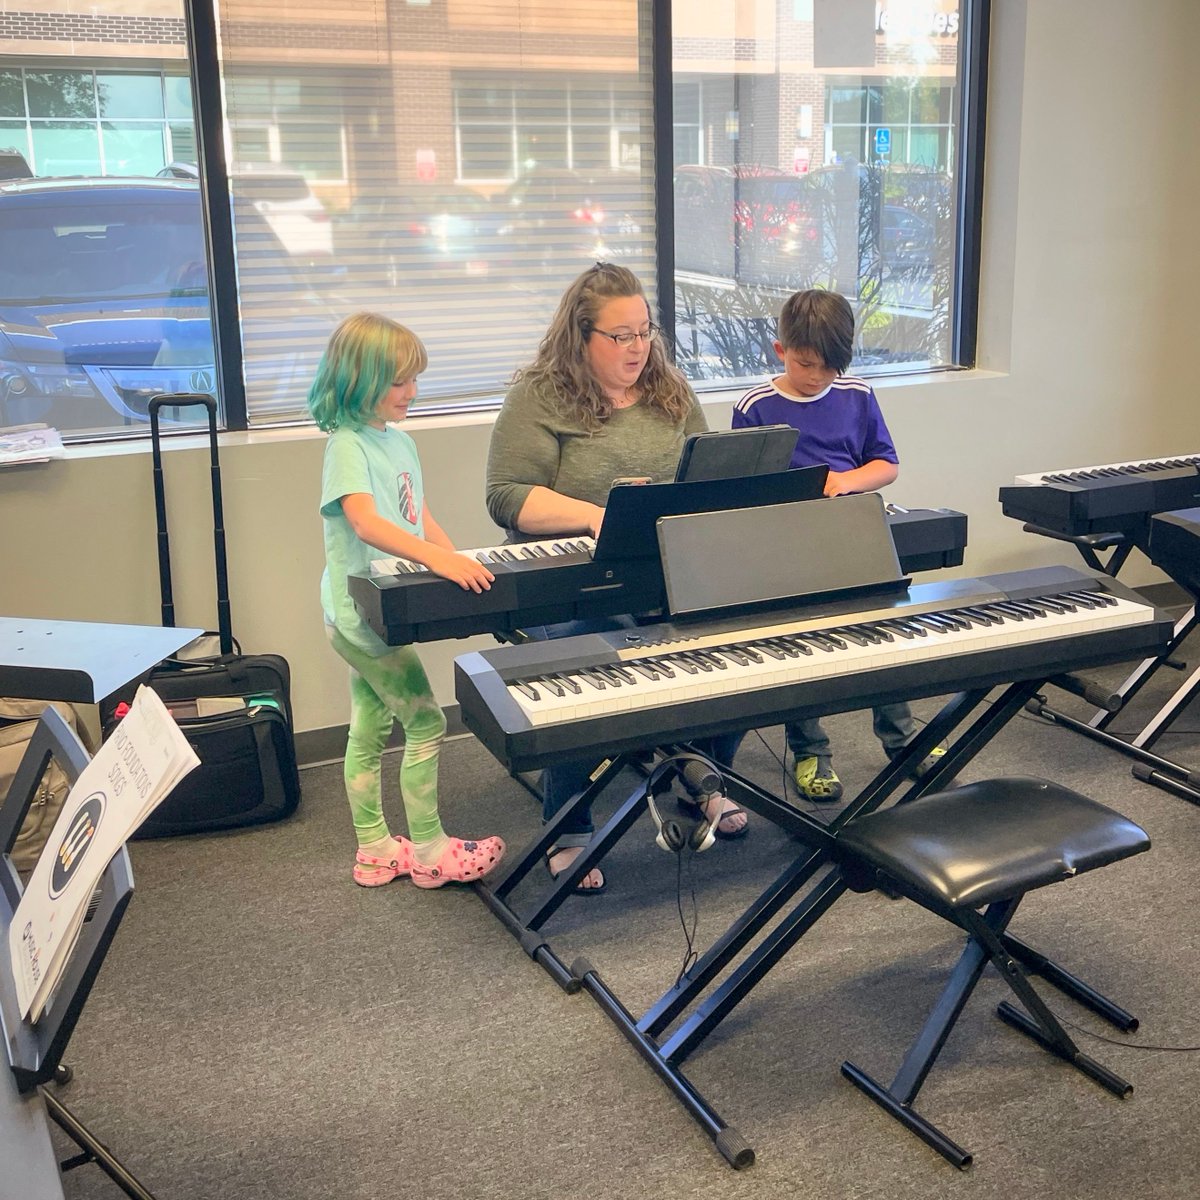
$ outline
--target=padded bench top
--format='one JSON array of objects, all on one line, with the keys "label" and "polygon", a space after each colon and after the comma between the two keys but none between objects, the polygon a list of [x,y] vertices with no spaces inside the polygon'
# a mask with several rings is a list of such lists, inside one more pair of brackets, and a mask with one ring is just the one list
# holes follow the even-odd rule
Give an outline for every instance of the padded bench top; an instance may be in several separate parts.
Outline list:
[{"label": "padded bench top", "polygon": [[1030,777],[1008,777],[972,783],[852,820],[838,835],[839,850],[851,859],[857,858],[951,907],[977,907],[1021,894],[1149,849],[1151,840],[1142,828],[1113,810],[1051,781]]}]

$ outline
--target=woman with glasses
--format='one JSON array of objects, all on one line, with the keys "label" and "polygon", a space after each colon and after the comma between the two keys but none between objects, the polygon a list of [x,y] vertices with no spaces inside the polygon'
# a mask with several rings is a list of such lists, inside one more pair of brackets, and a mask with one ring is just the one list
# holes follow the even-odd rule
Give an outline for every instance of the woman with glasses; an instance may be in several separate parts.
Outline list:
[{"label": "woman with glasses", "polygon": [[[668,358],[639,280],[628,268],[599,262],[568,286],[532,363],[517,372],[498,417],[491,440],[487,474],[487,504],[492,519],[503,528],[528,537],[599,533],[609,490],[616,480],[667,481],[673,479],[686,436],[707,430],[704,415],[686,379]],[[594,760],[547,769],[543,774],[544,818],[548,820],[587,783]],[[554,877],[569,867],[594,832],[590,813],[577,811],[548,856],[547,866]],[[717,836],[740,837],[746,830],[746,814],[720,794],[699,798],[705,818],[717,821]],[[622,625],[619,619],[608,622],[575,622],[544,628],[545,637],[565,636]],[[583,877],[576,891],[595,896],[607,885],[596,868]]]}]

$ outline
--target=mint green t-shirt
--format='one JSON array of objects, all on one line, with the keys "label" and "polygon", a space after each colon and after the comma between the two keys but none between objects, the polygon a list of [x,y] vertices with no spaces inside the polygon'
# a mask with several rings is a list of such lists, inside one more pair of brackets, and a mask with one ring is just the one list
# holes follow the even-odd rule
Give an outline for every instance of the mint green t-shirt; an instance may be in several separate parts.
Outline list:
[{"label": "mint green t-shirt", "polygon": [[323,518],[326,567],[321,580],[321,599],[326,623],[334,626],[350,642],[375,658],[391,649],[367,625],[357,611],[347,591],[347,576],[368,574],[371,560],[386,556],[386,552],[359,540],[342,511],[341,498],[348,494],[370,493],[380,516],[409,533],[424,538],[424,498],[421,468],[415,444],[409,435],[390,426],[380,431],[370,426],[340,427],[329,435],[324,456],[320,511]]}]

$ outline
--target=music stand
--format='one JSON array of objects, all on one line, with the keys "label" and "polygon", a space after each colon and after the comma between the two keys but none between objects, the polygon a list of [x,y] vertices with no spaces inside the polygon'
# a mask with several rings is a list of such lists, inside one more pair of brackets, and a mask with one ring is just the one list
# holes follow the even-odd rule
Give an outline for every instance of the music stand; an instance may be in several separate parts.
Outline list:
[{"label": "music stand", "polygon": [[[52,756],[73,784],[89,761],[87,752],[59,713],[51,707],[42,714],[0,811],[0,981],[0,1017],[9,1065],[20,1092],[28,1093],[56,1077],[65,1082],[69,1075],[60,1061],[134,889],[128,851],[123,845],[106,868],[62,978],[47,1008],[36,1022],[21,1018],[8,950],[8,932],[24,889],[9,855]],[[62,1165],[67,1169],[93,1161],[133,1200],[154,1199],[57,1099],[44,1091],[40,1092],[49,1115],[83,1151]]]},{"label": "music stand", "polygon": [[604,517],[593,556],[594,561],[601,562],[660,558],[656,523],[663,517],[737,509],[815,499],[823,496],[828,467],[821,465],[765,474],[728,479],[640,484],[617,484],[608,493]]}]

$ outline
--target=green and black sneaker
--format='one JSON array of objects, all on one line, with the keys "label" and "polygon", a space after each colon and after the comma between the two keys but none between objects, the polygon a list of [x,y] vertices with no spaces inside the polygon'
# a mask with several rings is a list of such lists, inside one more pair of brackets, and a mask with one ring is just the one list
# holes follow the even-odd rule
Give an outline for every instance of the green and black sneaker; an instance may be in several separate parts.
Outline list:
[{"label": "green and black sneaker", "polygon": [[[914,780],[919,780],[925,776],[936,766],[938,762],[946,753],[945,747],[938,745],[933,748],[930,753],[908,772],[908,777]],[[903,747],[895,750],[890,749],[886,750],[889,760],[893,761],[903,752]]]},{"label": "green and black sneaker", "polygon": [[811,756],[796,759],[793,769],[793,779],[798,792],[804,798],[816,803],[834,803],[841,799],[843,792],[843,786],[833,768],[830,757]]}]

